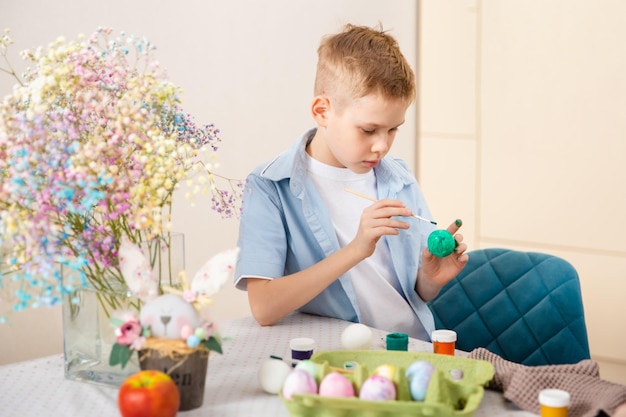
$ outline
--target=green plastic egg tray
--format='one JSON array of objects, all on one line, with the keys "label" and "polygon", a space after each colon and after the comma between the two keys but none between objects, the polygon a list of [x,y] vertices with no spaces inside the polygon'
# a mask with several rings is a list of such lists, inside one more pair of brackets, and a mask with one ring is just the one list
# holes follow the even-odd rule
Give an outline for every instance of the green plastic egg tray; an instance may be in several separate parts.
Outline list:
[{"label": "green plastic egg tray", "polygon": [[[374,417],[417,417],[472,416],[482,400],[484,393],[484,386],[494,377],[494,369],[490,362],[454,356],[430,353],[399,351],[353,350],[318,351],[310,359],[318,365],[316,379],[318,384],[326,374],[339,369],[344,370],[347,363],[351,363],[350,372],[342,372],[353,384],[358,395],[362,384],[379,365],[391,365],[395,367],[393,379],[397,388],[397,401],[376,401],[362,400],[357,397],[351,398],[324,397],[314,394],[295,394],[290,401],[279,395],[292,417]],[[430,381],[424,401],[413,401],[410,395],[408,381],[404,374],[407,367],[419,359],[432,364],[435,368]],[[463,373],[463,379],[454,382],[450,371],[460,369]]]}]

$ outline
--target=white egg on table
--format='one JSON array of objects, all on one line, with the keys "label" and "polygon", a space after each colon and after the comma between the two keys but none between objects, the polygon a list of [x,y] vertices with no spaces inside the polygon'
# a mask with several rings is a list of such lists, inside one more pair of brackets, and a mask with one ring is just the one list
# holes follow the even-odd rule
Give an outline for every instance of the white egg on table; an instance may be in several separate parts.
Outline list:
[{"label": "white egg on table", "polygon": [[370,349],[372,342],[372,330],[367,326],[361,323],[354,323],[347,326],[343,331],[341,337],[341,345],[344,349],[351,350],[363,350]]},{"label": "white egg on table", "polygon": [[258,379],[261,386],[264,391],[270,394],[278,394],[283,386],[284,382],[292,369],[285,361],[276,359],[268,359],[263,361],[259,370]]}]

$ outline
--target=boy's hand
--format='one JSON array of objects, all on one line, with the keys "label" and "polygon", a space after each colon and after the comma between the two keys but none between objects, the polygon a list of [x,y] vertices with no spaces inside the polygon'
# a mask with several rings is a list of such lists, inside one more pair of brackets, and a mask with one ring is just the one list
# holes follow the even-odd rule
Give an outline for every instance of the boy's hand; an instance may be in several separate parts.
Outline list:
[{"label": "boy's hand", "polygon": [[458,274],[465,266],[469,258],[465,252],[468,246],[463,241],[463,236],[457,233],[463,223],[459,219],[446,228],[454,236],[456,243],[456,248],[451,254],[445,257],[441,258],[435,256],[426,248],[422,253],[422,263],[416,287],[417,292],[424,301],[428,301],[436,297],[442,287],[458,275]]},{"label": "boy's hand", "polygon": [[362,213],[358,231],[354,239],[350,244],[361,254],[363,259],[372,255],[381,236],[386,235],[399,235],[398,229],[408,229],[410,224],[392,217],[399,216],[411,216],[411,211],[401,201],[386,199],[380,200],[365,209]]}]

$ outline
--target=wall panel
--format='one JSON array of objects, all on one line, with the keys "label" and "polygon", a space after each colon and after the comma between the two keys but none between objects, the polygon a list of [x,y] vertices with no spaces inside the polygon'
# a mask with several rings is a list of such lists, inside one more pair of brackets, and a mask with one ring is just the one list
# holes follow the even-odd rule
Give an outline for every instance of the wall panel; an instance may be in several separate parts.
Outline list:
[{"label": "wall panel", "polygon": [[[551,253],[565,258],[577,268],[580,276],[592,357],[600,363],[602,377],[626,384],[626,337],[620,332],[626,312],[623,296],[626,291],[626,223],[621,220],[626,209],[625,173],[622,160],[626,154],[626,55],[622,54],[625,35],[626,3],[614,0],[601,0],[596,2],[555,0],[545,1],[484,0],[473,2],[422,0],[420,8],[420,107],[420,131],[419,164],[421,181],[434,210],[447,213],[451,204],[462,204],[448,193],[459,180],[474,190],[474,198],[468,198],[467,204],[475,204],[472,209],[460,210],[476,217],[463,219],[466,225],[475,224],[471,248],[499,247]],[[456,171],[441,169],[447,159],[440,156],[445,153],[450,161],[465,169],[474,166],[475,176],[471,186],[467,178],[459,179]],[[474,78],[469,77],[469,65],[449,65],[473,61],[475,65]],[[476,144],[472,152],[462,144],[464,140]],[[459,97],[464,106],[451,105]],[[459,122],[474,117],[474,124]],[[448,90],[440,85],[456,86]]]}]

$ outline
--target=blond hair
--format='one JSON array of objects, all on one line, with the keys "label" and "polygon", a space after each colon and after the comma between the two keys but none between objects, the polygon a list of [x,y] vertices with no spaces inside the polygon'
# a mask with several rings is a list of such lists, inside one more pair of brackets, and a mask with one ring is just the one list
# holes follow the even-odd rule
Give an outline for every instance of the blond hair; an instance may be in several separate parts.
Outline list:
[{"label": "blond hair", "polygon": [[318,49],[318,62],[314,90],[314,94],[332,96],[339,100],[343,98],[357,99],[370,94],[379,94],[386,98],[401,99],[411,103],[415,97],[415,76],[413,72],[401,51],[395,38],[383,31],[381,27],[373,28],[348,24],[342,32],[324,37]]}]

